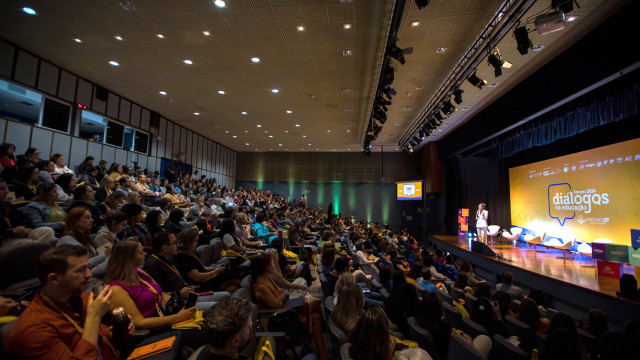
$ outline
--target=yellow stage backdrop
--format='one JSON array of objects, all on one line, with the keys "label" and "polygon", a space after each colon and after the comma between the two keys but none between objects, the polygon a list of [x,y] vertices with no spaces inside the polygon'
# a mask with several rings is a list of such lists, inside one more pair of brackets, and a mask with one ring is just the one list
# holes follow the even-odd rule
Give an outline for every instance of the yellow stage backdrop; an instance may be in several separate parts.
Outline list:
[{"label": "yellow stage backdrop", "polygon": [[611,239],[614,244],[631,245],[630,229],[640,229],[640,138],[509,169],[511,213],[512,224],[536,231],[546,231],[548,236],[562,237],[575,233],[578,240],[590,242],[597,238]]}]

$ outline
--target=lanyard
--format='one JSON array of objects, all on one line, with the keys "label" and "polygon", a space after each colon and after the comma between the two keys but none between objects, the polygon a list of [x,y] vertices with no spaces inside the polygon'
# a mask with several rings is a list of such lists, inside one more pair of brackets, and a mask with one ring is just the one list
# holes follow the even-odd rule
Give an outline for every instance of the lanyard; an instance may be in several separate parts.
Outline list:
[{"label": "lanyard", "polygon": [[181,280],[182,278],[182,277],[178,270],[172,265],[164,261],[154,254],[153,253],[153,258],[154,258],[162,263],[166,266],[170,268]]},{"label": "lanyard", "polygon": [[159,301],[161,301],[162,300],[155,288],[146,281],[144,280],[139,276],[138,275],[138,280],[142,283],[147,286],[149,290],[153,293],[156,300],[155,303],[156,310],[157,310],[160,317],[164,316],[162,311],[159,305]]},{"label": "lanyard", "polygon": [[50,298],[41,292],[40,294],[47,304],[52,308],[57,311],[67,319],[75,328],[80,334],[83,334],[83,329],[77,322],[64,312],[57,307]]}]

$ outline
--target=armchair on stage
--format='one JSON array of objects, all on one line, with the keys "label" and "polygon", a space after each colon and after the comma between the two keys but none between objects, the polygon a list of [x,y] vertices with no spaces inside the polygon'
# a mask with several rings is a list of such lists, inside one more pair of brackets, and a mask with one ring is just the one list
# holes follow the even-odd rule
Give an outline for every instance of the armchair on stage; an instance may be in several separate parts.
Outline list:
[{"label": "armchair on stage", "polygon": [[535,257],[536,249],[536,245],[542,245],[542,243],[545,237],[546,233],[547,232],[543,231],[539,233],[536,233],[536,235],[530,234],[525,235],[524,239],[527,244],[532,244],[534,248],[534,255]]},{"label": "armchair on stage", "polygon": [[[547,243],[544,245],[560,250],[562,250],[563,254],[562,259],[566,262],[565,251],[571,252],[573,246],[577,239],[577,235],[573,234],[569,234],[561,240],[556,238],[553,238]],[[571,260],[575,257],[575,251]]]},{"label": "armchair on stage", "polygon": [[507,240],[512,241],[512,242],[518,240],[523,230],[522,228],[516,227],[512,227],[510,232],[506,230],[505,229],[502,233],[502,237]]},{"label": "armchair on stage", "polygon": [[488,231],[487,236],[491,238],[491,242],[493,245],[493,238],[500,235],[500,226],[498,225],[491,225],[489,226],[488,227]]}]

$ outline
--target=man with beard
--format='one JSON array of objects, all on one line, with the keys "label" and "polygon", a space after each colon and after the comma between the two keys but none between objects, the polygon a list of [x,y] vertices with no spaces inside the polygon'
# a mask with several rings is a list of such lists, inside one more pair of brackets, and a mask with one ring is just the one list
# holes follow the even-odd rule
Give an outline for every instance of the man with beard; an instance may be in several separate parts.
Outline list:
[{"label": "man with beard", "polygon": [[[91,275],[88,265],[88,257],[84,247],[72,245],[60,245],[48,250],[41,255],[38,262],[38,274],[43,286],[26,310],[20,315],[12,329],[6,346],[8,358],[25,359],[96,359],[111,360],[120,358],[118,352],[111,342],[111,332],[107,326],[101,323],[101,319],[108,311],[112,293],[110,287],[106,286],[97,297],[83,292]],[[133,321],[128,329],[133,333]]]},{"label": "man with beard", "polygon": [[224,360],[241,359],[240,353],[243,348],[247,346],[250,340],[250,332],[252,331],[251,304],[243,299],[231,298],[215,304],[206,312],[205,317],[204,329],[209,340],[209,345],[198,355],[197,360]]}]

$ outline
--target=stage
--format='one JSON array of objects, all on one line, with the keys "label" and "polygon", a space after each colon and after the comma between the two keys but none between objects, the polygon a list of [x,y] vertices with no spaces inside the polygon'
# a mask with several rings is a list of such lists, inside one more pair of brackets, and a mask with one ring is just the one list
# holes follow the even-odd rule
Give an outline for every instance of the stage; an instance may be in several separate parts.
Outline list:
[{"label": "stage", "polygon": [[[617,326],[623,326],[625,321],[631,317],[640,318],[640,304],[617,298],[616,292],[619,288],[619,281],[615,279],[597,277],[593,258],[586,257],[580,262],[581,255],[576,253],[572,262],[573,253],[566,252],[567,259],[563,261],[562,251],[538,246],[535,254],[532,246],[528,249],[525,243],[517,241],[515,245],[510,241],[500,240],[496,237],[493,242],[488,238],[489,246],[500,258],[471,252],[471,243],[452,235],[433,235],[428,238],[434,246],[452,254],[460,259],[468,261],[474,265],[475,273],[495,285],[499,275],[504,271],[511,271],[514,276],[514,284],[522,288],[526,295],[532,287],[541,288],[546,294],[551,307],[568,313],[576,319],[583,319],[590,308],[598,308],[606,312]],[[625,272],[630,272],[627,265]]]}]

